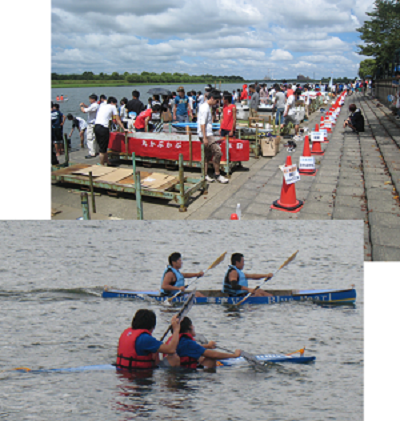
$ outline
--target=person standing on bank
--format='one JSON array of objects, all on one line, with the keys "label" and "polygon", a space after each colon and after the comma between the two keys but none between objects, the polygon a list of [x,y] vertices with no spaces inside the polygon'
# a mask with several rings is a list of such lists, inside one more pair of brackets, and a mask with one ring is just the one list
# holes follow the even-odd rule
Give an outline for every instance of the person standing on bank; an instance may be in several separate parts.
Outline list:
[{"label": "person standing on bank", "polygon": [[136,113],[136,116],[139,116],[140,113],[146,109],[146,108],[143,103],[139,100],[140,94],[136,89],[132,93],[132,99],[128,102],[126,106],[128,113],[132,112]]},{"label": "person standing on bank", "polygon": [[[185,292],[185,279],[189,278],[198,277],[202,277],[204,274],[203,270],[197,273],[181,273],[180,270],[183,264],[180,253],[175,252],[170,255],[168,259],[169,264],[162,275],[160,292],[164,296],[171,296],[175,295],[178,291]],[[204,295],[196,291],[195,297],[204,297]]]},{"label": "person standing on bank", "polygon": [[240,253],[234,253],[231,257],[231,266],[230,264],[224,278],[222,292],[235,297],[246,295],[250,292],[256,297],[265,296],[273,296],[261,289],[256,290],[248,287],[248,279],[258,280],[267,278],[270,279],[273,275],[272,273],[264,274],[249,274],[243,272],[244,266],[244,256]]},{"label": "person standing on bank", "polygon": [[178,94],[175,98],[174,102],[173,117],[174,120],[178,120],[179,123],[185,122],[189,122],[189,115],[191,115],[191,108],[189,102],[189,97],[185,95],[185,89],[181,86],[177,89]]},{"label": "person standing on bank", "polygon": [[88,150],[88,155],[84,158],[88,159],[96,157],[98,154],[98,144],[97,146],[94,130],[96,117],[99,106],[97,102],[98,98],[96,94],[89,95],[90,106],[86,106],[84,103],[80,103],[80,108],[82,112],[88,114],[87,121],[86,139]]},{"label": "person standing on bank", "polygon": [[67,120],[72,121],[72,128],[69,137],[70,139],[75,128],[77,128],[79,132],[80,138],[81,148],[85,147],[84,146],[84,135],[87,128],[87,124],[85,120],[84,120],[80,117],[74,117],[70,112],[67,116]]},{"label": "person standing on bank", "polygon": [[111,164],[108,160],[107,152],[109,140],[109,123],[111,119],[112,121],[114,115],[117,123],[121,128],[125,132],[129,132],[124,127],[117,110],[116,106],[118,103],[117,99],[113,97],[109,97],[107,104],[102,104],[99,108],[96,118],[95,125],[95,133],[97,141],[99,146],[100,154],[100,165]]},{"label": "person standing on bank", "polygon": [[224,94],[223,101],[223,112],[221,121],[220,126],[220,135],[225,137],[226,136],[233,136],[236,129],[236,106],[232,102],[232,95],[228,94]]},{"label": "person standing on bank", "polygon": [[[205,178],[210,183],[216,180],[224,185],[230,181],[220,174],[220,162],[222,155],[221,149],[217,142],[217,139],[213,136],[212,127],[212,118],[211,107],[216,104],[219,99],[220,101],[220,92],[214,90],[209,93],[206,100],[199,108],[197,123],[197,133],[201,142],[204,144],[205,160],[204,166],[206,175]],[[212,158],[215,173],[214,178],[208,176],[208,163]]]},{"label": "person standing on bank", "polygon": [[257,110],[260,104],[260,96],[256,89],[255,85],[250,85],[249,90],[250,88],[251,95],[251,99],[249,105],[249,118],[252,117],[257,117]]}]

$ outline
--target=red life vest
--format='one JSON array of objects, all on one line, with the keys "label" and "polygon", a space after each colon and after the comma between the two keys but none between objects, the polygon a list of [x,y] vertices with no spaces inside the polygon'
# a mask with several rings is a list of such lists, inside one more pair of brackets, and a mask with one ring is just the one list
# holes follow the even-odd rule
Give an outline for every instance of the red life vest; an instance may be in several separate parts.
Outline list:
[{"label": "red life vest", "polygon": [[[194,369],[196,369],[198,365],[198,360],[195,359],[191,357],[180,357],[180,366],[187,368]],[[191,334],[187,333],[183,333],[179,335],[179,340],[184,336],[185,336],[194,341],[196,341],[195,340]],[[166,344],[169,344],[172,338],[172,336],[167,340]],[[163,354],[164,358],[166,358],[167,354]]]},{"label": "red life vest", "polygon": [[156,368],[156,362],[151,354],[145,356],[141,356],[137,355],[135,347],[136,341],[139,336],[144,333],[147,333],[151,335],[151,331],[144,329],[133,329],[129,328],[124,331],[120,337],[118,346],[116,366],[118,368],[133,369],[131,368],[147,369]]},{"label": "red life vest", "polygon": [[[186,356],[184,357],[180,357],[180,363],[181,367],[192,369],[196,369],[198,365],[198,363],[197,359],[190,357]],[[179,339],[181,339],[182,336],[185,336],[194,341],[196,341],[195,340],[191,334],[187,333],[184,333],[179,335]]]}]

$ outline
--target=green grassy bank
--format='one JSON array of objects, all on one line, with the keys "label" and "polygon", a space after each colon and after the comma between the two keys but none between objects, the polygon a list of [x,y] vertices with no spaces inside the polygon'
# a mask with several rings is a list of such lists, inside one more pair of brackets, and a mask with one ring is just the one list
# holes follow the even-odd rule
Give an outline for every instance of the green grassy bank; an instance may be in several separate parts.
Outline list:
[{"label": "green grassy bank", "polygon": [[[124,81],[119,80],[113,81],[112,80],[106,81],[96,81],[74,80],[58,80],[52,81],[51,88],[66,88],[89,87],[113,87],[151,85],[151,86],[158,85],[177,85],[177,87],[180,85],[204,85],[209,83],[213,86],[215,85],[215,81],[213,82],[209,81],[209,82],[194,83],[190,82],[180,82],[158,83],[131,83]],[[239,81],[237,82],[233,81],[225,82],[226,83],[237,83],[241,85],[248,82]],[[216,86],[219,87],[219,81]],[[224,84],[224,82],[221,83]]]}]

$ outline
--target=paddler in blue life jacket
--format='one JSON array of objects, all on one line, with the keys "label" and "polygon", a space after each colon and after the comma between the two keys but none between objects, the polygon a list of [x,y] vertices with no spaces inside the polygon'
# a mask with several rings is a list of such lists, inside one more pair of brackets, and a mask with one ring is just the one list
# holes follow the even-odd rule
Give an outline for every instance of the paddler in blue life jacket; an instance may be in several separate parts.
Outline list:
[{"label": "paddler in blue life jacket", "polygon": [[271,278],[273,275],[272,273],[264,274],[249,274],[243,272],[244,266],[244,258],[243,254],[238,253],[234,253],[231,257],[231,266],[230,264],[224,278],[222,292],[229,294],[231,296],[236,296],[247,295],[249,292],[254,293],[254,296],[272,296],[272,294],[268,293],[261,289],[256,290],[249,288],[248,283],[248,279],[258,280],[267,278]]},{"label": "paddler in blue life jacket", "polygon": [[[242,352],[238,349],[233,353],[215,351],[216,345],[215,341],[209,341],[207,344],[203,345],[198,344],[195,339],[196,334],[195,329],[190,318],[184,317],[180,324],[179,341],[175,355],[169,355],[167,361],[170,366],[192,369],[200,368],[211,369],[215,368],[218,360],[232,358],[238,358]],[[172,336],[167,342],[167,345],[172,340]]]},{"label": "paddler in blue life jacket", "polygon": [[[167,296],[171,296],[175,295],[178,291],[185,292],[185,278],[202,277],[204,274],[203,270],[197,273],[181,273],[180,269],[183,265],[180,253],[175,252],[170,255],[168,259],[169,263],[162,276],[161,282],[161,286],[160,291],[162,295]],[[196,291],[195,297],[204,297],[204,295]]]},{"label": "paddler in blue life jacket", "polygon": [[172,317],[171,322],[173,334],[168,344],[162,342],[155,339],[152,334],[156,326],[156,314],[151,310],[143,309],[139,309],[136,313],[132,320],[131,327],[126,329],[121,335],[119,341],[117,354],[116,367],[120,369],[150,369],[157,368],[159,363],[159,357],[158,353],[163,353],[167,355],[167,360],[171,357],[173,362],[176,357],[176,350],[179,340],[180,321],[177,315]]}]

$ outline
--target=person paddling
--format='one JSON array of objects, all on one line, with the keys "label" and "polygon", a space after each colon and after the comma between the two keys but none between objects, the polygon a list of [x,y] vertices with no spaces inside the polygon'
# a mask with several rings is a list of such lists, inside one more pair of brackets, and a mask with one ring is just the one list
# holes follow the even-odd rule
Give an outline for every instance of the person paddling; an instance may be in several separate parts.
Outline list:
[{"label": "person paddling", "polygon": [[[180,253],[176,252],[170,255],[168,259],[169,264],[166,269],[165,269],[161,279],[161,286],[160,291],[163,296],[171,296],[175,294],[179,291],[185,292],[185,278],[202,277],[204,274],[203,270],[197,273],[181,273],[180,270],[183,264]],[[196,291],[196,297],[204,297],[204,295]]]},{"label": "person paddling", "polygon": [[157,368],[159,363],[159,352],[169,355],[174,355],[179,341],[179,333],[180,323],[177,315],[172,317],[171,322],[173,333],[171,339],[167,345],[162,342],[155,339],[152,334],[156,326],[156,314],[151,310],[143,309],[139,309],[133,318],[131,327],[125,330],[120,336],[117,354],[116,367],[120,369],[150,369]]},{"label": "person paddling", "polygon": [[244,266],[244,256],[240,253],[234,253],[231,257],[231,266],[230,264],[224,278],[222,292],[236,297],[248,294],[249,292],[254,293],[255,297],[264,296],[272,296],[272,294],[268,293],[260,289],[255,290],[248,287],[248,279],[258,280],[272,277],[273,273],[263,274],[249,274],[243,272]]},{"label": "person paddling", "polygon": [[[233,353],[215,351],[216,343],[210,340],[206,345],[201,345],[196,342],[195,337],[196,335],[195,328],[190,318],[184,317],[180,325],[179,343],[177,347],[176,354],[167,356],[168,364],[173,367],[180,367],[190,369],[204,368],[209,369],[215,368],[218,360],[233,358],[238,358],[242,352],[238,349]],[[167,342],[172,341],[172,336]]]}]

